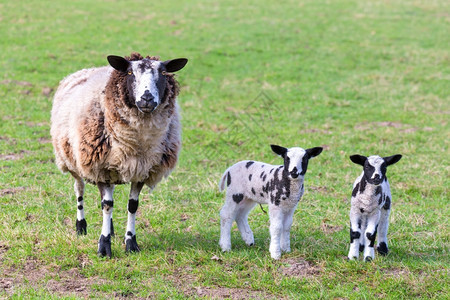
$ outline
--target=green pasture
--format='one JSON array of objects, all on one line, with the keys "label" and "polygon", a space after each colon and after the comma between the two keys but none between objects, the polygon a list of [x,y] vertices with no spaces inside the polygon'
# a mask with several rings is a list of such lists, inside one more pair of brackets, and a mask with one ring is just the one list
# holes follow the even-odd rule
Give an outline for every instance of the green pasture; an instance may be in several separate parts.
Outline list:
[{"label": "green pasture", "polygon": [[[0,298],[66,298],[247,299],[449,299],[449,224],[450,2],[443,0],[382,0],[190,1],[167,0],[163,1],[12,1],[0,0]],[[177,169],[150,194],[148,188],[143,190],[137,220],[137,239],[142,251],[128,256],[123,246],[129,185],[116,186],[114,212],[116,234],[112,242],[113,259],[98,258],[96,254],[102,219],[99,194],[96,186],[87,186],[85,205],[88,235],[77,237],[75,232],[76,202],[71,175],[60,173],[55,165],[49,130],[53,94],[62,78],[82,68],[106,65],[106,55],[128,55],[133,51],[166,59],[185,57],[189,59],[187,66],[176,74],[182,88],[179,97],[183,129],[183,146]],[[292,252],[275,261],[269,255],[269,218],[258,206],[249,216],[255,236],[255,245],[247,248],[234,225],[231,252],[222,254],[219,245],[219,212],[225,197],[216,187],[224,170],[234,162],[249,159],[281,164],[281,159],[272,153],[268,144],[305,147],[323,146],[325,152],[310,162],[305,181],[305,194],[295,214],[291,237]],[[401,153],[402,160],[387,170],[393,197],[389,233],[391,254],[368,263],[346,260],[349,240],[349,214],[352,183],[362,170],[347,158],[354,153],[385,156]]]}]

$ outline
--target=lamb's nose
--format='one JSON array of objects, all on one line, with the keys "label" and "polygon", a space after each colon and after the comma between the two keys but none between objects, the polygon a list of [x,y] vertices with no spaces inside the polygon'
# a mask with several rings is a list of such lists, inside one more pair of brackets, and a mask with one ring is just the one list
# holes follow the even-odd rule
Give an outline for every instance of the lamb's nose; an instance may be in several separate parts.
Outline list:
[{"label": "lamb's nose", "polygon": [[141,96],[141,100],[143,100],[149,102],[153,100],[154,98],[154,97],[150,92],[149,90],[145,90],[144,94]]}]

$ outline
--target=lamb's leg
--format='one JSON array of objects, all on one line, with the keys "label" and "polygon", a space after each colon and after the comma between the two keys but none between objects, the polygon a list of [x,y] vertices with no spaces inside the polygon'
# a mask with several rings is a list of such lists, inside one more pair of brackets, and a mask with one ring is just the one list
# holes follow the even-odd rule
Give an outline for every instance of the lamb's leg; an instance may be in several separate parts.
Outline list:
[{"label": "lamb's leg", "polygon": [[111,243],[112,223],[113,197],[114,185],[110,184],[102,183],[98,183],[97,185],[100,191],[102,197],[102,201],[103,221],[101,235],[98,244],[98,256],[106,256],[111,257]]},{"label": "lamb's leg", "polygon": [[220,212],[221,225],[221,229],[219,245],[221,246],[222,251],[231,251],[231,228],[234,220],[235,220],[237,213],[237,204],[232,200],[232,196],[227,193],[225,203]]},{"label": "lamb's leg", "polygon": [[136,240],[136,236],[135,223],[136,212],[138,208],[139,200],[139,195],[143,187],[144,183],[138,183],[132,182],[131,187],[130,194],[128,204],[128,218],[125,239],[126,248],[126,252],[139,252],[140,250]]},{"label": "lamb's leg", "polygon": [[75,192],[77,199],[77,209],[76,230],[78,235],[86,235],[87,233],[87,223],[85,219],[84,208],[84,190],[85,184],[82,178],[74,173],[71,173],[75,180],[74,187]]},{"label": "lamb's leg", "polygon": [[242,238],[245,242],[247,245],[252,246],[254,243],[254,238],[253,233],[248,223],[248,215],[251,210],[255,207],[256,204],[257,203],[249,199],[245,199],[239,203],[237,209],[236,222]]},{"label": "lamb's leg", "polygon": [[390,207],[390,205],[386,210],[386,204],[381,210],[378,231],[379,237],[378,235],[377,249],[378,253],[382,255],[387,255],[389,250],[388,249],[387,235],[389,223]]},{"label": "lamb's leg", "polygon": [[377,233],[377,229],[380,218],[380,212],[378,211],[368,217],[367,222],[367,228],[366,228],[364,236],[365,240],[364,259],[366,261],[370,261],[374,259],[374,246]]},{"label": "lamb's leg", "polygon": [[284,252],[289,252],[291,251],[290,244],[290,232],[293,220],[293,216],[296,208],[295,206],[292,210],[285,214],[284,213],[283,225],[283,229],[281,237],[281,250]]},{"label": "lamb's leg", "polygon": [[282,210],[277,206],[273,204],[269,204],[270,231],[271,240],[270,242],[270,246],[269,250],[272,258],[275,259],[279,259],[281,256],[281,248],[280,244],[281,236],[283,229],[283,222],[284,216]]},{"label": "lamb's leg", "polygon": [[359,253],[360,241],[362,231],[361,229],[362,217],[356,210],[352,208],[350,212],[350,249],[348,254],[348,258],[351,260],[356,259],[359,257]]}]

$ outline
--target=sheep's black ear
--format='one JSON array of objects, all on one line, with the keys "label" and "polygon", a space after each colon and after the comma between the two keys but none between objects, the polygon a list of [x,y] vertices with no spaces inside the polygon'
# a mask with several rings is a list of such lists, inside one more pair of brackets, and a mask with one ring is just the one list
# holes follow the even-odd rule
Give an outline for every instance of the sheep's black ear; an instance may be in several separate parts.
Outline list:
[{"label": "sheep's black ear", "polygon": [[127,70],[129,66],[129,61],[122,57],[118,56],[111,55],[107,57],[107,59],[110,65],[115,69],[121,72],[127,72]]},{"label": "sheep's black ear", "polygon": [[364,166],[365,162],[367,159],[367,157],[361,155],[355,154],[357,155],[352,155],[351,154],[350,159],[353,163],[358,164]]},{"label": "sheep's black ear", "polygon": [[403,155],[397,154],[392,156],[386,157],[383,158],[386,163],[387,166],[392,165],[398,162],[402,157],[402,156]]},{"label": "sheep's black ear", "polygon": [[305,150],[309,157],[310,158],[312,158],[318,156],[323,150],[323,148],[321,147],[316,147],[308,149]]},{"label": "sheep's black ear", "polygon": [[167,72],[171,73],[174,72],[181,70],[187,63],[188,61],[188,59],[184,58],[177,58],[179,59],[168,60],[161,63],[165,66]]},{"label": "sheep's black ear", "polygon": [[287,148],[276,145],[270,145],[273,152],[282,157],[285,158],[286,154],[288,150]]}]

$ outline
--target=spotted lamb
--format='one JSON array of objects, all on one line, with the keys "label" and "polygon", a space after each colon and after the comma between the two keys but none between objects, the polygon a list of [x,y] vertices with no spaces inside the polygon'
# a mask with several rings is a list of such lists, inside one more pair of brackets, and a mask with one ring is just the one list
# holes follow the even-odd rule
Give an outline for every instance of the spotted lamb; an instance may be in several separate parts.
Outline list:
[{"label": "spotted lamb", "polygon": [[131,188],[128,204],[128,219],[125,237],[126,252],[140,251],[136,241],[135,218],[141,189],[147,184],[152,190],[159,181],[173,170],[176,164],[181,142],[181,129],[176,98],[179,92],[178,84],[171,73],[182,69],[188,61],[184,58],[162,61],[155,57],[143,57],[137,53],[132,53],[130,57],[108,56],[109,66],[80,70],[62,80],[54,98],[51,119],[51,133],[57,165],[61,171],[70,173],[75,179],[74,187],[78,202],[76,228],[78,234],[87,234],[87,225],[84,214],[83,198],[86,181],[97,185],[102,198],[103,223],[98,248],[98,255],[111,257],[111,237],[114,233],[112,219],[114,185],[131,182]]},{"label": "spotted lamb", "polygon": [[391,205],[391,195],[389,183],[386,176],[387,167],[396,163],[401,159],[402,155],[399,154],[387,157],[373,156],[368,157],[357,155],[350,156],[351,161],[364,167],[363,172],[356,180],[353,186],[350,215],[350,249],[348,255],[348,259],[357,259],[360,251],[364,253],[364,261],[371,261],[374,257],[374,245],[377,231],[379,235],[377,245],[377,251],[382,255],[387,255],[388,251],[387,234],[389,222],[389,217]]},{"label": "spotted lamb", "polygon": [[254,244],[254,237],[248,223],[248,213],[258,204],[268,204],[270,221],[270,233],[271,237],[270,248],[271,257],[279,260],[282,251],[290,252],[290,229],[292,224],[294,212],[304,191],[304,176],[306,172],[309,160],[322,152],[322,147],[317,147],[305,150],[297,147],[288,149],[277,145],[271,145],[272,150],[284,159],[284,165],[278,166],[252,161],[241,161],[227,169],[223,175],[219,184],[220,191],[224,190],[226,184],[226,192],[225,203],[220,212],[221,228],[220,245],[223,251],[229,251],[231,247],[230,230],[235,219],[243,240],[250,246]]}]

